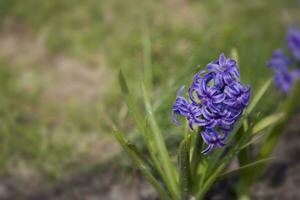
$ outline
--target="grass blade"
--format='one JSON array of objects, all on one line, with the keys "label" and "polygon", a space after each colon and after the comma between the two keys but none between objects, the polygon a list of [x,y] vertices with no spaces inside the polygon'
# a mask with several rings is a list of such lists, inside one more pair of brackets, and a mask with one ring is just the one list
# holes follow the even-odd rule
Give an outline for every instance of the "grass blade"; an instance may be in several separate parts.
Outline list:
[{"label": "grass blade", "polygon": [[150,168],[146,162],[139,156],[141,155],[138,151],[137,153],[137,148],[128,143],[123,136],[123,134],[115,128],[114,129],[114,133],[115,137],[120,144],[140,171],[142,172],[148,181],[149,181],[159,194],[162,199],[167,200],[171,200],[170,196],[165,191],[158,181],[152,174]]},{"label": "grass blade", "polygon": [[247,108],[247,113],[251,113],[254,109],[259,101],[260,101],[262,97],[266,92],[269,87],[270,87],[272,80],[273,79],[270,79],[266,81],[261,88],[257,93],[255,97],[251,100],[251,102]]},{"label": "grass blade", "polygon": [[130,93],[129,89],[127,85],[126,80],[122,72],[120,70],[119,77],[119,82],[121,89],[122,92],[127,105],[135,121],[139,132],[142,134],[147,147],[150,154],[155,163],[157,163],[157,167],[158,169],[160,168],[158,164],[159,163],[155,161],[155,156],[157,153],[157,151],[154,145],[153,139],[149,131],[146,127],[146,123],[144,119],[138,109],[137,104],[134,99]]},{"label": "grass blade", "polygon": [[144,101],[148,117],[149,117],[150,128],[152,129],[152,132],[155,146],[158,152],[159,159],[162,165],[162,168],[164,171],[168,180],[167,184],[169,185],[170,189],[175,196],[178,196],[178,175],[175,170],[175,167],[171,161],[171,159],[168,153],[165,142],[153,112],[149,99],[146,89],[143,84],[142,86]]},{"label": "grass blade", "polygon": [[261,165],[271,160],[276,159],[273,157],[269,158],[267,158],[256,161],[240,167],[229,171],[222,174],[217,178],[219,179],[223,179],[229,176],[231,176],[235,174],[239,173],[244,170],[248,170],[253,168],[254,167]]},{"label": "grass blade", "polygon": [[[137,125],[138,130],[142,135],[152,160],[158,172],[164,181],[170,192],[172,191],[171,182],[170,184],[169,178],[165,172],[165,170],[163,170],[161,165],[161,161],[158,160],[157,156],[159,153],[157,150],[155,143],[154,145],[154,140],[150,131],[146,124],[147,121],[142,116],[139,111],[136,102],[130,93],[130,91],[127,85],[126,80],[122,72],[120,70],[119,77],[119,82],[124,98],[129,109]],[[175,196],[174,192],[171,193]]]},{"label": "grass blade", "polygon": [[282,112],[280,113],[274,114],[266,117],[262,119],[254,125],[253,130],[251,134],[254,135],[264,129],[270,126],[271,125],[276,123],[283,119],[284,115],[284,113]]}]

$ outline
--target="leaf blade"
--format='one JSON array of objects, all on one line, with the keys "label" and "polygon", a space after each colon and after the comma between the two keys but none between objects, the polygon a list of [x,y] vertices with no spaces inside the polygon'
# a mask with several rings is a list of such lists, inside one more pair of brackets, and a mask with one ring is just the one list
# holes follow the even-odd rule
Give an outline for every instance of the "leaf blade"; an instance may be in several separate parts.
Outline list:
[{"label": "leaf blade", "polygon": [[159,154],[154,142],[154,139],[150,131],[147,127],[146,124],[146,119],[145,121],[138,110],[137,104],[133,97],[132,96],[128,87],[127,84],[126,80],[121,70],[119,73],[119,81],[122,92],[126,103],[132,115],[137,126],[138,131],[142,134],[144,140],[152,160],[155,165],[155,167],[162,178],[165,182],[168,189],[173,195],[173,197],[176,197],[176,193],[174,193],[174,187],[171,186],[172,184],[169,179],[169,178],[165,172],[162,168],[161,163],[162,162],[158,160],[157,155]]},{"label": "leaf blade", "polygon": [[175,196],[178,196],[178,175],[175,170],[175,167],[171,161],[171,159],[168,153],[165,142],[159,127],[157,123],[157,121],[154,115],[153,110],[145,87],[142,83],[142,88],[143,92],[144,102],[148,117],[153,136],[153,141],[157,150],[159,159],[162,165],[162,168],[164,171],[168,180],[168,182],[167,182],[169,186],[171,191],[173,192]]},{"label": "leaf blade", "polygon": [[254,135],[264,129],[278,122],[283,119],[284,115],[284,113],[282,112],[278,113],[277,113],[266,117],[262,119],[254,125],[253,130],[251,134]]},{"label": "leaf blade", "polygon": [[241,172],[243,170],[248,170],[252,168],[253,167],[255,167],[267,162],[276,158],[272,157],[270,158],[263,159],[247,164],[235,169],[229,171],[222,174],[217,178],[219,179],[223,179],[234,174]]},{"label": "leaf blade", "polygon": [[128,155],[138,168],[144,175],[148,181],[149,181],[159,194],[161,198],[167,200],[171,200],[169,194],[167,194],[158,181],[152,174],[150,168],[144,160],[140,157],[140,153],[137,153],[135,149],[134,151],[133,148],[129,146],[129,144],[125,139],[123,136],[123,134],[115,128],[114,130],[114,134],[116,139],[123,148]]}]

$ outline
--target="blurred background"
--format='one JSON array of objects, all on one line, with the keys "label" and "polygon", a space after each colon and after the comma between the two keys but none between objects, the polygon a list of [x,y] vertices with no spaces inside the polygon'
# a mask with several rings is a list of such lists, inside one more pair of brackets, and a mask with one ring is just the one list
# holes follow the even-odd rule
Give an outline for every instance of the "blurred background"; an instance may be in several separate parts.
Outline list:
[{"label": "blurred background", "polygon": [[[114,141],[109,121],[111,120],[127,133],[131,140],[143,147],[143,142],[135,131],[133,122],[123,101],[117,81],[117,73],[122,69],[136,98],[140,99],[140,80],[146,69],[151,68],[152,98],[164,130],[168,130],[165,136],[169,146],[175,153],[181,129],[172,126],[170,108],[178,87],[189,82],[197,65],[204,66],[223,52],[229,56],[233,47],[239,52],[239,61],[243,82],[251,84],[253,94],[264,81],[273,74],[264,66],[273,49],[285,46],[285,31],[293,21],[300,22],[300,3],[296,0],[151,0],[43,0],[0,0],[0,199],[46,199],[121,200],[158,199],[152,188],[130,164],[129,160],[122,152],[118,144]],[[297,156],[300,151],[300,140],[299,131],[300,113],[294,117],[280,143],[276,154],[279,158],[270,168],[267,174],[255,188],[256,199],[299,199],[300,173],[300,162]],[[265,99],[261,106],[261,112],[268,113],[281,98],[273,89],[271,97]],[[220,199],[226,199],[221,190],[216,192]]]}]

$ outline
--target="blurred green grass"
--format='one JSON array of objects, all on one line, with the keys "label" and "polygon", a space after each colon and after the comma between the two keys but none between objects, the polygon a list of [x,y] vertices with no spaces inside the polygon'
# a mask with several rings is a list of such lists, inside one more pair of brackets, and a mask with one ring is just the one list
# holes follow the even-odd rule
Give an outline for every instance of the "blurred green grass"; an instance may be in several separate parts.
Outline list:
[{"label": "blurred green grass", "polygon": [[[110,69],[105,76],[115,78],[117,70],[122,69],[128,77],[130,84],[139,97],[139,81],[143,72],[143,38],[149,37],[151,44],[151,61],[153,73],[153,99],[157,100],[170,88],[178,87],[189,83],[192,76],[191,72],[199,63],[203,67],[210,61],[218,56],[223,50],[228,56],[232,48],[236,48],[239,53],[239,64],[244,82],[251,84],[254,93],[264,80],[271,76],[270,72],[263,66],[274,48],[284,46],[284,37],[286,28],[294,21],[300,20],[299,8],[297,0],[258,0],[246,1],[230,0],[226,1],[216,0],[205,1],[187,0],[142,1],[134,0],[119,1],[115,0],[88,0],[84,1],[74,0],[54,1],[26,0],[1,0],[0,5],[0,26],[4,25],[8,19],[28,28],[32,38],[41,38],[50,55],[64,55],[75,59],[87,65]],[[132,122],[124,105],[116,82],[110,83],[103,79],[102,84],[107,88],[106,93],[95,103],[78,103],[71,101],[53,103],[40,96],[40,85],[34,85],[34,92],[23,92],[18,82],[23,72],[27,70],[13,65],[8,58],[2,58],[0,64],[1,112],[1,167],[4,171],[17,162],[25,162],[51,175],[60,176],[73,167],[72,163],[79,162],[85,166],[86,153],[90,150],[80,150],[81,143],[85,140],[89,140],[84,148],[88,149],[90,140],[107,138],[111,138],[110,129],[106,122],[108,117],[120,122],[118,124],[128,130],[132,129]],[[172,127],[168,113],[174,94],[170,95],[159,109],[161,122],[165,129]],[[267,98],[261,108],[262,112],[268,112],[268,105],[272,104],[272,98]],[[62,113],[62,119],[58,119],[57,112]],[[51,86],[51,82],[44,86],[46,88]]]}]

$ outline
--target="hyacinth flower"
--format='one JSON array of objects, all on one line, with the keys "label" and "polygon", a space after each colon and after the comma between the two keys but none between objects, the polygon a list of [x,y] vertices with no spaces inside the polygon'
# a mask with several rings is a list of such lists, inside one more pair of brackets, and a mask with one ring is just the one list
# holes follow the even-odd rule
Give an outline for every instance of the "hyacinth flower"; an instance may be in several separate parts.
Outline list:
[{"label": "hyacinth flower", "polygon": [[[269,79],[261,86],[248,107],[250,95],[250,87],[241,83],[239,79],[240,75],[236,60],[227,58],[222,53],[218,59],[208,63],[205,69],[195,74],[189,86],[179,88],[172,106],[173,123],[180,125],[179,117],[185,119],[187,126],[183,132],[176,159],[168,148],[166,137],[172,130],[167,129],[164,123],[169,123],[164,120],[158,121],[156,115],[160,113],[157,107],[162,106],[170,107],[166,99],[157,101],[157,97],[152,99],[148,92],[149,88],[146,84],[141,83],[145,110],[141,111],[138,103],[132,94],[126,82],[124,75],[120,72],[119,81],[124,98],[136,125],[133,133],[137,131],[142,136],[147,152],[142,151],[115,126],[113,126],[116,138],[135,165],[153,186],[162,200],[169,200],[180,199],[184,200],[197,199],[206,199],[205,195],[216,181],[225,176],[230,176],[233,171],[225,171],[230,161],[241,154],[249,145],[253,144],[255,134],[259,131],[274,124],[278,119],[277,115],[268,116],[262,123],[252,122],[249,116],[259,104],[271,83]],[[261,159],[255,162],[243,163],[240,168],[233,169],[234,173],[255,167],[270,159]]]},{"label": "hyacinth flower", "polygon": [[250,96],[250,86],[244,86],[239,80],[240,75],[236,61],[230,58],[226,58],[222,52],[218,59],[207,64],[206,70],[200,72],[195,75],[192,83],[188,91],[188,97],[187,99],[179,95],[183,92],[183,87],[179,89],[172,107],[173,113],[173,121],[178,124],[176,117],[178,115],[184,116],[187,120],[190,128],[194,131],[196,126],[202,130],[200,133],[203,140],[207,145],[207,148],[201,152],[205,155],[215,148],[224,146],[228,135],[231,130],[246,106],[247,106]]},{"label": "hyacinth flower", "polygon": [[[278,49],[274,50],[270,58],[267,62],[266,66],[273,70],[273,75],[274,73],[273,79],[275,84],[278,89],[282,91],[287,95],[290,93],[294,80],[300,77],[300,41],[300,31],[299,31],[293,26],[288,29],[286,39],[287,45],[290,51],[291,55],[291,56],[286,55],[283,49]],[[289,67],[293,67],[291,66],[295,66],[299,69],[290,70]]]}]

